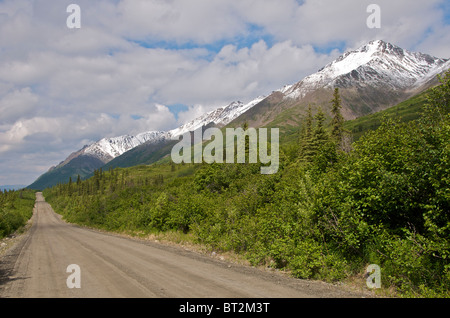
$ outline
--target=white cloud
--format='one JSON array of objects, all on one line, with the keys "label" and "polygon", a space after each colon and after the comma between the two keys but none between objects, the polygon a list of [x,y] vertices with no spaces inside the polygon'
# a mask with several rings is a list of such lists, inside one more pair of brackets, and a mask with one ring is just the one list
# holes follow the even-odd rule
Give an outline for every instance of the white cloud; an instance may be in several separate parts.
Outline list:
[{"label": "white cloud", "polygon": [[230,44],[224,47],[210,63],[198,63],[196,68],[185,71],[181,71],[171,80],[170,85],[162,87],[157,96],[169,103],[184,102],[191,104],[199,103],[212,107],[223,106],[235,100],[249,100],[259,95],[266,94],[287,84],[298,80],[316,71],[326,63],[330,61],[330,56],[315,53],[311,46],[298,47],[287,41],[268,47],[264,41],[260,41],[247,48],[238,49],[235,45]]},{"label": "white cloud", "polygon": [[117,8],[117,15],[113,20],[116,30],[122,35],[138,39],[153,39],[167,41],[173,41],[181,43],[192,41],[199,43],[205,44],[225,38],[230,38],[239,33],[245,25],[238,15],[236,15],[230,2],[226,0],[214,0],[167,1],[127,0],[123,0],[118,3]]},{"label": "white cloud", "polygon": [[0,119],[0,123],[14,122],[21,118],[27,118],[33,116],[35,107],[39,99],[37,95],[32,93],[30,87],[20,89],[16,89],[0,97],[0,111],[1,115]]},{"label": "white cloud", "polygon": [[438,57],[445,58],[450,58],[450,25],[445,25],[441,24],[436,27],[432,33],[415,47],[419,51],[431,54]]}]

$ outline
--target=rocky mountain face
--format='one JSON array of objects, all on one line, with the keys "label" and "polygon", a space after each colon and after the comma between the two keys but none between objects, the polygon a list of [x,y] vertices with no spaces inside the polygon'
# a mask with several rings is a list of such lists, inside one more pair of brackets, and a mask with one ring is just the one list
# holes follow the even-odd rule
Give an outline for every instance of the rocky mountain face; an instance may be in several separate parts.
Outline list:
[{"label": "rocky mountain face", "polygon": [[182,135],[187,132],[193,131],[201,127],[206,126],[213,123],[217,126],[225,126],[260,102],[266,97],[264,96],[260,96],[253,100],[248,103],[244,103],[240,101],[234,102],[224,107],[222,107],[207,113],[173,130],[169,131],[170,137],[175,138]]},{"label": "rocky mountain face", "polygon": [[168,136],[166,132],[160,131],[151,131],[139,134],[135,136],[130,136],[128,135],[111,138],[105,138],[84,148],[82,154],[94,156],[106,163],[128,151],[144,143],[149,142],[166,139]]},{"label": "rocky mountain face", "polygon": [[363,46],[357,50],[348,52],[341,56],[336,60],[327,65],[316,73],[309,76],[294,85],[288,86],[280,90],[287,98],[292,98],[296,99],[305,97],[309,93],[320,88],[332,88],[336,87],[343,88],[381,87],[385,89],[397,90],[414,89],[444,70],[449,67],[448,60],[434,57],[421,53],[410,52],[392,44],[381,41],[373,41],[368,44]]},{"label": "rocky mountain face", "polygon": [[290,108],[291,117],[301,116],[308,104],[319,105],[326,111],[329,106],[334,88],[339,88],[343,103],[342,111],[345,119],[352,119],[390,107],[424,90],[437,83],[436,76],[450,68],[450,60],[434,57],[427,54],[408,51],[389,43],[380,40],[370,42],[356,50],[347,52],[315,73],[292,85],[287,85],[280,89],[275,91],[265,100],[239,118],[237,125],[246,120],[253,126],[266,125],[275,120],[279,114]]}]

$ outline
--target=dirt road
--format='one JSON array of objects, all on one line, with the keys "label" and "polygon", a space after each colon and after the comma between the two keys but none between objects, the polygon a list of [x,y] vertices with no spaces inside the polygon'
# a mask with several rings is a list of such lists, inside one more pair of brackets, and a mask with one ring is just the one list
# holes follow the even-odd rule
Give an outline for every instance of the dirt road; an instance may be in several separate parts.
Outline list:
[{"label": "dirt road", "polygon": [[[94,298],[99,297],[114,298],[118,297],[199,298],[215,297],[220,298],[230,298],[313,297],[361,297],[361,294],[352,293],[339,287],[317,282],[299,280],[255,268],[233,264],[198,253],[179,248],[142,240],[132,239],[79,227],[64,222],[45,201],[41,193],[38,193],[31,227],[19,242],[0,258],[0,297],[28,298],[49,297],[73,297]],[[70,264],[77,264],[79,270],[66,272]]]}]

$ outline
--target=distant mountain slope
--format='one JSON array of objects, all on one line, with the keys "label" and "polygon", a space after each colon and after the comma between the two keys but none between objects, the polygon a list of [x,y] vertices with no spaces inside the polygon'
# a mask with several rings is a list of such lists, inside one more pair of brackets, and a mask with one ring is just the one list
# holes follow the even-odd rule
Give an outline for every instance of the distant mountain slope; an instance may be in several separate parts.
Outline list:
[{"label": "distant mountain slope", "polygon": [[377,129],[381,124],[384,117],[397,119],[403,122],[411,121],[420,118],[423,108],[427,101],[427,96],[429,89],[404,101],[396,105],[385,110],[347,121],[344,123],[344,127],[352,133],[353,139],[355,141],[368,131]]},{"label": "distant mountain slope", "polygon": [[433,85],[437,84],[436,76],[450,68],[450,60],[430,56],[422,53],[410,52],[392,44],[381,41],[373,41],[356,50],[348,52],[315,73],[292,85],[288,85],[274,92],[264,100],[232,122],[230,126],[239,126],[246,120],[251,127],[280,125],[284,127],[291,125],[298,125],[300,119],[303,115],[309,103],[323,107],[326,112],[329,108],[334,88],[339,87],[343,106],[342,112],[345,119],[352,119],[388,108],[421,92]]},{"label": "distant mountain slope", "polygon": [[121,155],[112,160],[103,166],[103,169],[107,170],[111,168],[115,168],[120,167],[122,168],[145,164],[148,165],[158,161],[170,154],[172,147],[179,141],[173,140],[165,140],[157,142],[149,143],[145,143],[136,147]]},{"label": "distant mountain slope", "polygon": [[174,144],[178,137],[187,132],[209,125],[222,126],[227,124],[252,107],[262,100],[265,97],[259,97],[249,102],[245,103],[238,101],[205,114],[177,128],[167,132],[161,131],[152,131],[144,132],[135,136],[126,135],[112,138],[104,138],[94,143],[85,146],[81,149],[69,155],[66,159],[56,166],[52,167],[27,188],[38,189],[43,189],[61,183],[67,183],[70,177],[75,178],[79,175],[83,179],[90,176],[97,169],[104,166],[105,169],[116,167],[128,167],[137,164],[150,164],[160,159],[167,154],[167,147]]},{"label": "distant mountain slope", "polygon": [[96,157],[100,159],[106,163],[128,151],[144,143],[164,140],[168,138],[167,133],[162,131],[150,131],[139,134],[135,136],[131,136],[127,135],[118,137],[110,138],[105,138],[83,149],[83,154],[90,155]]},{"label": "distant mountain slope", "polygon": [[170,135],[172,139],[182,135],[187,132],[194,131],[199,128],[213,123],[217,126],[222,126],[226,125],[262,101],[266,96],[261,96],[245,104],[239,101],[232,103],[225,107],[219,108],[203,115],[173,130],[169,131]]},{"label": "distant mountain slope", "polygon": [[104,162],[97,158],[92,156],[81,155],[74,158],[64,165],[57,168],[52,169],[42,175],[33,183],[26,188],[30,188],[28,189],[42,190],[46,188],[51,187],[59,183],[65,183],[69,182],[69,177],[75,182],[79,174],[81,178],[84,178],[91,174],[94,170],[98,169],[103,166],[104,166]]}]

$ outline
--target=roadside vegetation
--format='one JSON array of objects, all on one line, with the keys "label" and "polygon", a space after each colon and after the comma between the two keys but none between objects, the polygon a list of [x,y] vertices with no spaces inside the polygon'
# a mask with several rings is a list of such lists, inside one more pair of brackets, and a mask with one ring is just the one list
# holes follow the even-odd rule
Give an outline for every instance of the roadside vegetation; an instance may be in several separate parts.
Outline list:
[{"label": "roadside vegetation", "polygon": [[1,239],[13,233],[25,225],[32,215],[35,201],[35,192],[30,190],[23,190],[11,191],[4,190],[6,191],[0,191],[0,239]]},{"label": "roadside vegetation", "polygon": [[450,73],[447,73],[440,86],[433,89],[424,97],[419,118],[403,122],[394,116],[381,118],[378,126],[360,136],[356,142],[351,142],[351,129],[347,129],[340,115],[340,102],[338,89],[332,101],[333,116],[328,127],[324,125],[324,115],[319,108],[314,111],[310,108],[298,136],[281,145],[279,173],[271,175],[260,175],[260,164],[175,164],[166,163],[105,171],[99,170],[88,180],[73,180],[44,191],[45,198],[67,221],[114,231],[128,231],[148,234],[155,233],[180,232],[189,234],[198,243],[206,245],[212,250],[224,252],[231,251],[242,255],[255,265],[264,265],[288,271],[296,277],[329,281],[339,281],[355,275],[362,275],[369,264],[378,264],[381,269],[382,286],[398,295],[408,297],[450,297]]}]

